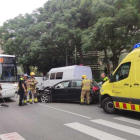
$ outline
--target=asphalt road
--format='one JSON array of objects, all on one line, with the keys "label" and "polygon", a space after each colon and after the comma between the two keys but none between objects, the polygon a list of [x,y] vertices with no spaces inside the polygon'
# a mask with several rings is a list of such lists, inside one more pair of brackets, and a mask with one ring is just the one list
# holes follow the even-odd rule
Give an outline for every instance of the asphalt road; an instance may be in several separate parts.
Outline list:
[{"label": "asphalt road", "polygon": [[[124,111],[121,111],[117,114],[109,115],[105,113],[102,109],[98,107],[98,104],[93,104],[88,106],[86,105],[79,105],[79,103],[51,103],[45,104],[47,103],[41,103],[20,107],[18,105],[18,100],[19,99],[15,98],[9,101],[8,100],[9,107],[0,107],[0,138],[3,140],[61,140],[99,140],[97,139],[104,140],[140,140],[140,113]],[[15,138],[11,138],[14,134],[18,134],[22,137],[20,139],[19,136],[15,136]],[[6,137],[10,136],[9,139],[4,138],[6,133],[11,133]],[[12,133],[16,131],[18,133]]]}]

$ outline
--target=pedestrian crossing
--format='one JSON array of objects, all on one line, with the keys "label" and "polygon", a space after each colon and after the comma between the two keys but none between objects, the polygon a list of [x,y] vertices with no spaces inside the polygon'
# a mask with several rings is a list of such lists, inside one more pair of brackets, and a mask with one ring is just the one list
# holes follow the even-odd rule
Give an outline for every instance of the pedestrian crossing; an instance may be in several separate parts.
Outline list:
[{"label": "pedestrian crossing", "polygon": [[[124,133],[128,134],[127,133],[132,135],[132,134],[140,139],[140,129],[139,129],[132,127],[128,126],[131,124],[138,126],[140,125],[140,121],[136,120],[123,117],[116,117],[118,118],[113,118],[113,119],[109,121],[108,120],[100,119],[90,120],[90,122],[95,123],[93,124],[97,124],[101,126],[106,126],[104,127],[110,128],[116,131],[120,131]],[[123,138],[117,135],[117,136],[113,134],[111,134],[107,132],[101,131],[103,130],[97,130],[99,129],[95,128],[82,124],[82,123],[75,122],[73,123],[63,124],[66,126],[70,128],[83,133],[87,135],[95,138],[101,140],[127,140],[127,135],[126,136],[125,134],[126,138],[125,137]],[[120,123],[112,122],[114,121],[112,120],[117,120]],[[127,124],[127,125],[120,124],[123,122]],[[93,125],[95,126],[97,125]],[[135,140],[135,138],[133,139]]]}]

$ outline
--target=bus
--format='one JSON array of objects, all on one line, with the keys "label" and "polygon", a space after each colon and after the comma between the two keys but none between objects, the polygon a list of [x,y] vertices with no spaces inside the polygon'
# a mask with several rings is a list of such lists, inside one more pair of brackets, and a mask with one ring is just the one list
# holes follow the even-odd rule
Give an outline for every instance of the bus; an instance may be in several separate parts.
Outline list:
[{"label": "bus", "polygon": [[18,89],[17,68],[16,63],[16,59],[14,55],[10,55],[0,54],[0,83],[2,87],[2,89],[1,93],[3,98],[10,98],[15,97],[15,93],[16,94]]}]

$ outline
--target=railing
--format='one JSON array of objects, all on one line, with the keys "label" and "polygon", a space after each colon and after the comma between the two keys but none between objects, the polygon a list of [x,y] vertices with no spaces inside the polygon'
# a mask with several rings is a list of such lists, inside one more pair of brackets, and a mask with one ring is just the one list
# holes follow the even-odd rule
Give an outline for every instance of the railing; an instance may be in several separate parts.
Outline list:
[{"label": "railing", "polygon": [[[94,56],[99,57],[99,51],[89,51],[86,53],[82,53],[83,57],[85,58],[92,57],[96,57]],[[80,55],[78,51],[77,53],[77,57],[80,57]]]},{"label": "railing", "polygon": [[98,64],[94,64],[96,65],[86,65],[90,67],[91,67],[92,70],[99,70],[100,69],[100,65]]}]

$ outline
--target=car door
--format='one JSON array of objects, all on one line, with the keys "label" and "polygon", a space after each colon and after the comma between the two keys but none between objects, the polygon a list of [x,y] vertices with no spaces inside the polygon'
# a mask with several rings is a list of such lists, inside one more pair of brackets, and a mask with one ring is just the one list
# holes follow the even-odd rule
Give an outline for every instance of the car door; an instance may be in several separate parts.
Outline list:
[{"label": "car door", "polygon": [[140,59],[135,60],[137,61],[133,61],[134,65],[133,67],[132,74],[133,74],[131,84],[132,86],[131,91],[132,89],[131,96],[131,110],[139,111],[140,113],[140,106],[139,108],[140,102]]},{"label": "car door", "polygon": [[131,96],[131,83],[130,85],[131,78],[130,74],[132,73],[130,73],[131,67],[131,62],[127,62],[125,63],[124,63],[120,66],[116,72],[113,77],[114,77],[114,82],[112,84],[112,91],[113,97],[112,97],[114,101],[119,102],[121,105],[117,107],[123,109],[128,109],[130,108],[129,104]]},{"label": "car door", "polygon": [[67,100],[68,98],[68,92],[70,81],[63,81],[65,82],[61,82],[55,85],[52,90],[52,99],[55,100]]},{"label": "car door", "polygon": [[71,100],[76,100],[80,101],[81,92],[81,88],[82,80],[72,80],[70,85],[69,92],[69,93]]}]

